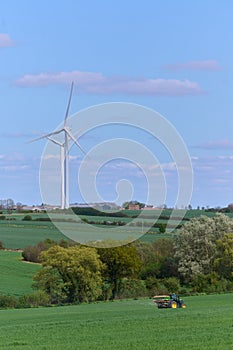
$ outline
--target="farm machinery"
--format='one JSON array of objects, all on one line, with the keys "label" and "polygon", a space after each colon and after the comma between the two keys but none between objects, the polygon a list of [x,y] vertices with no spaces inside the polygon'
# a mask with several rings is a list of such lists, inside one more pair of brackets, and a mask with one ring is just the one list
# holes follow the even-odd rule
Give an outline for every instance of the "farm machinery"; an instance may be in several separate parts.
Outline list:
[{"label": "farm machinery", "polygon": [[184,303],[183,299],[179,299],[181,298],[177,295],[175,294],[171,294],[169,295],[158,295],[153,297],[153,300],[155,304],[156,304],[158,308],[186,308],[186,304]]}]

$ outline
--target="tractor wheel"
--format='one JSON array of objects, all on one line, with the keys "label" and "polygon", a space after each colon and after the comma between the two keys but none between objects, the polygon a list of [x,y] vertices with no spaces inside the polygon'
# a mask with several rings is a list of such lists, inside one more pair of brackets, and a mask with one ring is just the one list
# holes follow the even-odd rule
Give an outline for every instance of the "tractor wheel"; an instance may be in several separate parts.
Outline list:
[{"label": "tractor wheel", "polygon": [[171,308],[177,308],[177,303],[174,301],[172,301],[171,304]]},{"label": "tractor wheel", "polygon": [[186,308],[187,306],[184,302],[181,306],[181,308]]}]

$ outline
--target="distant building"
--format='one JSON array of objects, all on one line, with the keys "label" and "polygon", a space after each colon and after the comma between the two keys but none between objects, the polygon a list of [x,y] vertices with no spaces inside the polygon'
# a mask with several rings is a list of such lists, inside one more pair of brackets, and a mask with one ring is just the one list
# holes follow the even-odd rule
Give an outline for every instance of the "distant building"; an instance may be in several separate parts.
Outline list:
[{"label": "distant building", "polygon": [[147,210],[152,210],[157,209],[156,207],[155,209],[153,205],[147,205],[142,209]]},{"label": "distant building", "polygon": [[41,212],[45,209],[43,209],[39,206],[23,206],[22,209],[22,211],[26,211],[37,212]]},{"label": "distant building", "polygon": [[31,206],[23,205],[21,208],[22,211],[28,211],[36,213],[44,212],[58,209],[60,208],[59,206],[47,205],[41,205],[37,206],[33,205]]}]

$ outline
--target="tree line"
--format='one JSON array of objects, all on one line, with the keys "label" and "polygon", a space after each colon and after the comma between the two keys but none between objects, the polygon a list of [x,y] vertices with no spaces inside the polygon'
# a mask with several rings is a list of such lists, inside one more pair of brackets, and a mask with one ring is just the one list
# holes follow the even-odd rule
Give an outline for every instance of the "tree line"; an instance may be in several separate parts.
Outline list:
[{"label": "tree line", "polygon": [[220,292],[233,291],[233,221],[223,214],[218,214],[212,218],[205,216],[194,218],[184,224],[173,239],[169,238],[160,238],[151,243],[146,243],[139,241],[123,246],[111,248],[88,247],[63,240],[57,243],[49,239],[34,246],[25,248],[22,254],[24,259],[29,261],[40,262],[42,267],[34,277],[33,288],[46,294],[49,298],[50,303],[57,304],[91,302],[98,300],[112,300],[116,298],[138,297],[175,292],[183,294],[202,292]]}]

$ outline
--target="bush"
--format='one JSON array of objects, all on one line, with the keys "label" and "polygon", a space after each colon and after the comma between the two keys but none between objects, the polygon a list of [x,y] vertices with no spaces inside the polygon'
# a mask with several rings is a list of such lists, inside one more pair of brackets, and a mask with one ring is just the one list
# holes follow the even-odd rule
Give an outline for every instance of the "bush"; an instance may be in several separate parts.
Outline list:
[{"label": "bush", "polygon": [[40,246],[39,248],[38,244],[37,246],[30,246],[26,247],[22,253],[22,256],[25,261],[33,262],[35,263],[39,263],[39,256],[42,250]]},{"label": "bush", "polygon": [[0,218],[0,220],[5,220],[6,218],[6,216],[5,215],[1,215]]},{"label": "bush", "polygon": [[3,250],[4,248],[3,242],[1,240],[0,242],[0,250]]},{"label": "bush", "polygon": [[21,220],[26,221],[32,221],[32,219],[31,215],[25,215],[23,219]]},{"label": "bush", "polygon": [[39,290],[30,294],[24,295],[19,299],[19,306],[22,307],[31,307],[48,306],[50,303],[50,299],[49,295],[46,292]]},{"label": "bush", "polygon": [[166,288],[167,288],[169,294],[170,293],[178,293],[180,289],[180,286],[179,279],[178,279],[174,277],[168,277],[170,278],[166,278],[162,280],[163,283]]},{"label": "bush", "polygon": [[208,293],[218,293],[232,291],[233,289],[233,282],[229,280],[225,279],[219,279],[219,276],[215,273],[205,274],[198,274],[193,278],[191,286],[192,286],[192,292],[196,292],[201,293],[203,292]]},{"label": "bush", "polygon": [[148,296],[148,292],[146,288],[146,284],[145,281],[141,280],[129,279],[125,278],[121,281],[120,285],[119,292],[118,294],[119,298],[134,298]]},{"label": "bush", "polygon": [[160,233],[166,233],[166,224],[162,223],[160,224],[158,224],[159,232]]},{"label": "bush", "polygon": [[153,295],[167,294],[172,293],[181,293],[181,287],[178,279],[174,277],[172,277],[161,279],[156,279],[151,276],[146,279],[146,286],[149,292],[149,294],[152,298]]},{"label": "bush", "polygon": [[18,303],[18,301],[14,296],[0,295],[0,309],[15,308],[17,307]]},{"label": "bush", "polygon": [[154,285],[150,288],[149,292],[149,296],[152,297],[155,295],[157,295],[168,294],[168,290],[167,289],[162,282],[162,280],[156,280],[156,284],[155,282]]},{"label": "bush", "polygon": [[30,246],[26,247],[22,253],[22,256],[25,261],[31,261],[29,262],[39,263],[40,261],[39,257],[42,251],[48,250],[51,246],[53,246],[57,244],[55,241],[49,239],[45,239],[47,240],[40,242],[36,245],[34,246]]}]

